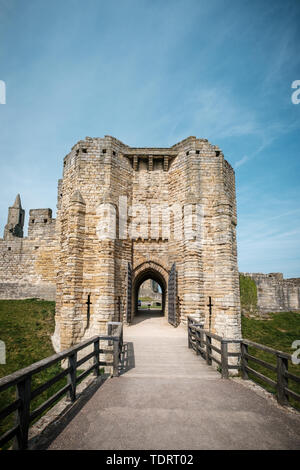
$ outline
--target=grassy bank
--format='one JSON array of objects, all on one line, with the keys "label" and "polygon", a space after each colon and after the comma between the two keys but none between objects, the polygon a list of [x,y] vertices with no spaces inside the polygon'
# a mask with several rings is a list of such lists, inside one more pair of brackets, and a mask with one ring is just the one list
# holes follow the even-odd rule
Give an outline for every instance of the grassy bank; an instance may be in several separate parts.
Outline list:
[{"label": "grassy bank", "polygon": [[[51,337],[54,331],[54,319],[55,303],[51,302],[32,299],[25,300],[0,300],[0,339],[5,342],[6,348],[6,364],[0,364],[0,377],[8,375],[19,369],[23,368],[55,353],[52,346]],[[61,370],[59,363],[50,367],[46,370],[33,376],[32,389],[45,382]],[[32,403],[32,409],[34,409],[59,389],[66,380],[64,377],[63,381],[58,382],[38,397]],[[15,392],[13,388],[0,393],[0,410],[8,405],[11,401],[15,399]],[[0,426],[0,435],[10,427],[14,425],[14,418],[12,414],[4,420]]]},{"label": "grassy bank", "polygon": [[[295,350],[291,348],[293,341],[300,340],[300,313],[286,312],[268,314],[268,319],[249,318],[242,315],[242,337],[281,351],[292,354]],[[251,348],[249,348],[249,353],[254,356],[266,361],[272,364],[276,365],[276,358],[271,354]],[[276,379],[275,373],[260,365],[256,364],[252,361],[249,361],[249,366],[261,373],[272,379]],[[294,365],[289,362],[289,371],[299,376],[300,374],[300,365]],[[250,373],[250,377],[269,391],[275,393],[273,388],[256,378],[252,377]],[[294,391],[300,394],[300,385],[289,380],[289,388]],[[290,401],[292,405],[300,409],[300,403],[293,400]]]},{"label": "grassy bank", "polygon": [[0,376],[2,377],[54,353],[50,337],[54,331],[54,321],[55,303],[51,302],[32,299],[24,300],[0,300],[0,339],[4,341],[6,345],[6,365],[0,365]]}]

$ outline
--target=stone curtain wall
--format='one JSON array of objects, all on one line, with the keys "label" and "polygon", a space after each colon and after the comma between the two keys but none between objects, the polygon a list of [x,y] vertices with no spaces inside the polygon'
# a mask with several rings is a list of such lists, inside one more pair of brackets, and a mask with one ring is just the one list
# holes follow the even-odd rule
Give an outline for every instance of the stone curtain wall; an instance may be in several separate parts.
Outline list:
[{"label": "stone curtain wall", "polygon": [[300,311],[300,278],[288,279],[284,279],[282,273],[272,273],[268,274],[256,273],[241,273],[245,276],[249,276],[255,281],[257,288],[257,305],[258,311],[262,314],[270,312],[291,311]]},{"label": "stone curtain wall", "polygon": [[55,300],[55,296],[57,244],[54,231],[55,221],[52,221],[51,225],[45,226],[41,232],[39,237],[16,238],[12,240],[6,240],[0,239],[0,299],[7,299],[40,298],[48,300]]}]

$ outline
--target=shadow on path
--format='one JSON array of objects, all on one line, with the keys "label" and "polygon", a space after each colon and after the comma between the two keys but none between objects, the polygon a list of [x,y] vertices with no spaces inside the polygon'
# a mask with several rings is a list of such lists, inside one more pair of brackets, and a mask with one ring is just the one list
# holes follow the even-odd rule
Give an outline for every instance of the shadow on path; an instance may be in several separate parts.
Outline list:
[{"label": "shadow on path", "polygon": [[216,370],[208,365],[188,348],[186,327],[173,328],[167,322],[165,317],[153,316],[141,315],[145,320],[124,328],[124,345],[121,356],[120,377],[105,381],[103,387],[90,398],[72,420],[68,417],[68,421],[57,437],[53,439],[47,449],[56,450],[157,450],[214,449],[218,450],[283,449],[300,449],[300,417],[277,406],[264,395],[260,395],[242,384],[237,379],[224,380]]},{"label": "shadow on path", "polygon": [[133,342],[125,342],[123,345],[120,362],[119,369],[119,373],[120,375],[124,374],[130,370],[131,369],[135,368],[135,364],[134,347]]},{"label": "shadow on path", "polygon": [[[30,440],[29,445],[30,449],[35,450],[39,450],[46,449],[57,436],[62,432],[81,410],[93,396],[110,375],[108,374],[103,374],[89,385],[80,393],[78,395],[75,403],[67,405],[63,412],[53,422],[49,424],[43,432]],[[122,375],[135,367],[135,359],[133,342],[125,342],[123,346],[119,368],[119,374]]]},{"label": "shadow on path", "polygon": [[103,374],[86,387],[82,392],[78,394],[75,402],[68,405],[66,407],[58,417],[51,423],[37,436],[29,440],[29,450],[45,450],[58,435],[62,432],[81,410],[93,396],[110,375],[108,374]]}]

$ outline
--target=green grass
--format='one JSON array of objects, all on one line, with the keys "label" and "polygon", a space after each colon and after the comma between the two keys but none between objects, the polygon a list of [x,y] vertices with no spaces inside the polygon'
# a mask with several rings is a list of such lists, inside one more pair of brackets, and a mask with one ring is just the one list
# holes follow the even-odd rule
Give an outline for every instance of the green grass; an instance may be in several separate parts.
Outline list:
[{"label": "green grass", "polygon": [[241,306],[242,312],[247,313],[255,313],[257,310],[257,289],[255,281],[251,277],[240,274],[239,277],[240,292]]},{"label": "green grass", "polygon": [[[55,353],[50,338],[54,331],[54,321],[55,303],[33,299],[28,299],[24,300],[0,300],[0,339],[6,343],[6,364],[0,364],[0,377],[8,375],[16,371]],[[32,385],[32,390],[48,380],[61,371],[60,362],[33,376]],[[32,401],[31,410],[37,407],[62,387],[66,382],[66,378],[64,378]],[[0,409],[2,409],[15,399],[15,387],[0,393]],[[14,425],[14,415],[12,414],[0,423],[0,434],[2,434],[7,430]]]},{"label": "green grass", "polygon": [[0,376],[2,377],[54,353],[50,337],[54,331],[54,319],[55,303],[33,299],[28,299],[24,300],[0,300],[0,338],[6,343],[6,365],[0,365]]},{"label": "green grass", "polygon": [[[0,300],[0,339],[5,342],[6,348],[6,364],[0,364],[0,377],[6,376],[16,371],[32,364],[40,360],[55,354],[51,341],[51,337],[55,328],[55,302],[44,301],[35,299],[27,299],[25,300]],[[31,390],[35,390],[39,386],[43,384],[63,370],[59,362],[32,376]],[[67,382],[67,378],[64,377],[31,401],[31,412],[62,388]],[[0,410],[4,408],[16,399],[16,394],[15,387],[12,387],[0,393]],[[14,414],[12,414],[0,422],[0,435],[4,434],[7,430],[14,426]],[[32,424],[45,414],[49,410],[45,410]],[[78,369],[75,374],[79,376],[84,370]],[[8,448],[12,443],[4,445],[4,449]],[[104,369],[100,368],[100,373],[104,373]]]},{"label": "green grass", "polygon": [[[270,313],[267,319],[249,318],[242,315],[242,337],[253,341],[287,353],[292,354],[295,350],[291,348],[293,341],[300,339],[300,313],[288,312],[282,312],[278,313]],[[249,354],[250,354],[276,366],[276,357],[272,354],[249,347]],[[262,366],[257,364],[253,361],[249,360],[249,366],[254,369],[276,381],[276,374]],[[275,390],[271,386],[249,374],[249,377],[261,385],[269,391],[275,394]],[[300,365],[294,365],[289,360],[289,371],[295,375],[300,376]],[[289,380],[289,388],[300,395],[300,385]],[[300,403],[294,400],[290,400],[292,406],[300,409]]]}]

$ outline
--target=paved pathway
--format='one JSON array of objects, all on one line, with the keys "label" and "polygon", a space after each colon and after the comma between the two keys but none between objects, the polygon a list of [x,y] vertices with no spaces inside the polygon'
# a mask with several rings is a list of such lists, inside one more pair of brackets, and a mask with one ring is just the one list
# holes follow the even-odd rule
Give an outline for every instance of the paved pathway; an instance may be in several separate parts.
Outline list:
[{"label": "paved pathway", "polygon": [[166,323],[164,318],[140,315],[133,326],[125,328],[124,335],[127,352],[126,371],[120,377],[107,380],[96,392],[77,415],[51,444],[50,449],[110,449],[114,450],[129,449],[168,449],[173,450],[198,449],[300,449],[300,420],[298,415],[286,411],[237,381],[222,379],[217,371],[206,365],[205,361],[197,356],[187,348],[187,331],[181,326],[175,329]]}]

